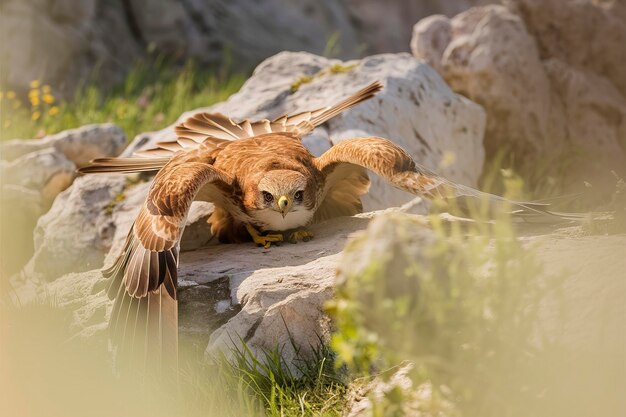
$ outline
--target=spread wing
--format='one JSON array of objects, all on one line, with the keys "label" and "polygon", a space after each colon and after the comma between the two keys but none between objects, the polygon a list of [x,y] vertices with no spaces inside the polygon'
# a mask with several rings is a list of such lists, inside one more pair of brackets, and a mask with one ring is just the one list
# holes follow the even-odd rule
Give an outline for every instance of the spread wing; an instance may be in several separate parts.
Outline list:
[{"label": "spread wing", "polygon": [[332,106],[321,108],[311,111],[307,111],[291,115],[284,115],[271,121],[267,119],[263,119],[255,121],[246,120],[236,122],[221,113],[196,113],[175,127],[178,140],[157,143],[157,148],[136,152],[136,156],[156,158],[171,156],[177,151],[193,149],[209,140],[217,146],[221,143],[270,133],[287,132],[295,133],[301,136],[309,133],[315,128],[349,108],[358,104],[372,97],[383,88],[381,82],[374,82],[346,99]]},{"label": "spread wing", "polygon": [[317,168],[326,176],[325,195],[332,195],[338,185],[345,185],[345,181],[359,169],[367,169],[379,175],[397,188],[413,194],[429,198],[456,199],[461,207],[471,199],[484,199],[492,203],[510,202],[516,216],[525,220],[539,221],[543,220],[552,221],[561,219],[568,220],[578,219],[580,217],[572,214],[554,213],[546,210],[547,204],[530,202],[515,202],[506,200],[502,197],[482,192],[469,187],[451,182],[415,162],[408,153],[389,140],[377,137],[366,137],[342,141],[314,160]]},{"label": "spread wing", "polygon": [[118,362],[142,366],[150,357],[172,368],[177,356],[177,269],[180,241],[189,208],[197,193],[202,187],[204,198],[218,203],[232,194],[233,180],[231,176],[187,154],[178,154],[157,174],[146,199],[127,237],[123,252],[113,265],[102,273],[108,280],[107,293],[115,301],[110,320],[111,339],[118,347]]}]

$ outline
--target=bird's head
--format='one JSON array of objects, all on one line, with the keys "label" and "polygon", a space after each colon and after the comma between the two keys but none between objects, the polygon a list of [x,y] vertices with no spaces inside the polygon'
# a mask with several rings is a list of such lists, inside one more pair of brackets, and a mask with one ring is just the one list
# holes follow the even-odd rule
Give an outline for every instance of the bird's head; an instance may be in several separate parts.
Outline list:
[{"label": "bird's head", "polygon": [[314,198],[307,184],[307,178],[300,172],[289,170],[269,170],[261,177],[255,191],[255,207],[260,210],[269,209],[280,213],[284,218],[288,213],[303,210],[307,210],[312,204]]}]

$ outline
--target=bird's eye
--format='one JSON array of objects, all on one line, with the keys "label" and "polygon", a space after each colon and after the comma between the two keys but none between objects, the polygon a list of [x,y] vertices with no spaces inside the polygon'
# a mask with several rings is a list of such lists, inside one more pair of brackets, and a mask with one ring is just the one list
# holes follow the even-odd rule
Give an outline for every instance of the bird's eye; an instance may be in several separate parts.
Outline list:
[{"label": "bird's eye", "polygon": [[294,200],[298,202],[301,202],[303,198],[303,191],[299,190],[301,191],[297,191],[294,196]]},{"label": "bird's eye", "polygon": [[274,198],[272,194],[266,191],[264,191],[262,192],[263,196],[265,202],[270,203],[274,200]]}]

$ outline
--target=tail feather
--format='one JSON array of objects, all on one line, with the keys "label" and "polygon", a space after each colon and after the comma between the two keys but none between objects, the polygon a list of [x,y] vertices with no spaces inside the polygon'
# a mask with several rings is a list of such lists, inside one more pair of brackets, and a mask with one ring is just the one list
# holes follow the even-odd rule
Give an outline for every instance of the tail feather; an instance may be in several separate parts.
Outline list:
[{"label": "tail feather", "polygon": [[[159,378],[174,377],[178,364],[178,320],[176,291],[178,250],[174,249],[169,253],[158,253],[145,250],[134,236],[132,228],[128,236],[122,253],[111,267],[103,271],[103,276],[109,280],[106,290],[108,295],[114,302],[109,322],[109,338],[116,351],[116,366],[119,372],[135,374]],[[134,297],[127,292],[125,275],[131,277],[148,273],[159,278],[163,277],[163,283],[154,291],[149,291],[145,297]],[[135,257],[138,253],[142,255]]]}]

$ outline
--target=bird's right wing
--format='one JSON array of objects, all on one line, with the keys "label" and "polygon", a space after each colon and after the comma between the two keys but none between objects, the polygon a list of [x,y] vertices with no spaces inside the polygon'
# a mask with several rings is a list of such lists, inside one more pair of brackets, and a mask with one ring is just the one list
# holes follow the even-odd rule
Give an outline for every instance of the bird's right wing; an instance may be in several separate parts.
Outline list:
[{"label": "bird's right wing", "polygon": [[184,228],[189,207],[201,188],[205,199],[219,203],[233,194],[233,178],[209,164],[194,160],[187,154],[178,154],[156,176],[145,201],[129,233],[122,253],[113,265],[102,273],[108,280],[107,291],[110,298],[115,300],[109,323],[113,343],[118,346],[118,361],[143,370],[149,366],[150,358],[158,363],[151,366],[171,365],[177,359],[177,269],[180,239]]},{"label": "bird's right wing", "polygon": [[336,184],[342,184],[347,175],[354,175],[358,168],[370,170],[401,190],[430,199],[440,199],[446,201],[454,201],[462,208],[474,203],[477,208],[481,201],[486,201],[491,209],[509,208],[516,219],[535,222],[552,222],[564,220],[579,220],[584,216],[577,214],[552,212],[547,210],[549,204],[544,203],[511,201],[499,196],[487,193],[447,180],[415,162],[407,152],[387,139],[376,137],[365,137],[340,141],[313,162],[327,179],[324,195],[331,195]]}]

